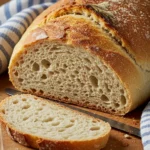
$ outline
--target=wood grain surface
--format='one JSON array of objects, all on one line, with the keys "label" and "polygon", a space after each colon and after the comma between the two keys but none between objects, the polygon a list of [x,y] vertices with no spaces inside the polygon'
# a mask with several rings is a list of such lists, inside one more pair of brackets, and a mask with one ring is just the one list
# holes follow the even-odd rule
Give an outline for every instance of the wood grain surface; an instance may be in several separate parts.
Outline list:
[{"label": "wood grain surface", "polygon": [[1,5],[11,0],[0,0],[0,5]]},{"label": "wood grain surface", "polygon": [[[112,129],[110,137],[106,147],[102,150],[143,150],[141,139],[133,136],[129,136],[131,137],[130,139],[126,138],[125,137],[125,133]],[[140,127],[140,119],[141,113],[144,107],[144,106],[141,107],[123,117],[120,117],[104,113],[92,110],[86,109],[87,110],[104,116],[127,124],[138,128]],[[8,136],[3,126],[2,125],[1,136],[1,140],[0,138],[2,145],[0,146],[0,150],[31,150],[31,149],[24,147],[17,143],[11,140]],[[5,89],[9,87],[10,88],[14,88],[10,82],[8,76],[7,72],[1,75],[0,76],[0,101],[9,96],[5,93]]]}]

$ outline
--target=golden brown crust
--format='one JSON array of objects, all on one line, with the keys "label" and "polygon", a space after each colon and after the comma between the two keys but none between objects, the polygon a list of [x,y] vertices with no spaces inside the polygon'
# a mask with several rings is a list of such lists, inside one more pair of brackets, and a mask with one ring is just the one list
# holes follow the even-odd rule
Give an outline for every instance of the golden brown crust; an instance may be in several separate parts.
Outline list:
[{"label": "golden brown crust", "polygon": [[[150,63],[149,56],[150,43],[149,39],[145,34],[146,31],[150,32],[149,18],[147,19],[149,15],[149,2],[146,0],[142,1],[143,5],[139,4],[140,0],[134,1],[129,1],[128,5],[124,4],[128,1],[122,0],[115,2],[111,2],[107,5],[108,0],[93,0],[95,1],[87,0],[74,0],[70,1],[68,0],[64,1],[62,0],[49,8],[38,17],[29,28],[21,40],[16,46],[10,63],[9,70],[10,78],[12,82],[16,88],[20,89],[15,82],[12,75],[12,69],[15,64],[17,59],[24,53],[24,49],[28,47],[33,46],[37,42],[41,42],[47,40],[52,43],[53,41],[84,48],[86,50],[90,51],[91,54],[99,57],[105,64],[111,68],[118,77],[120,81],[124,86],[128,93],[129,97],[128,97],[130,105],[127,108],[125,113],[132,110],[138,106],[142,103],[148,98],[150,85],[146,85],[150,78],[150,76],[139,67],[149,70],[148,67]],[[117,43],[114,38],[111,37],[102,30],[100,26],[85,16],[75,15],[62,16],[55,18],[61,12],[62,14],[71,9],[78,11],[86,11],[94,14],[95,20],[100,19],[101,23],[103,22],[114,36],[123,43]],[[98,13],[91,4],[99,4],[105,2],[105,8],[103,5],[104,12]],[[148,25],[147,29],[141,30],[140,29],[143,23]],[[139,13],[142,12],[144,16],[147,12],[147,17],[140,18]],[[45,35],[44,38],[38,39],[35,38],[41,34]],[[110,19],[107,15],[106,12],[110,12]],[[136,26],[137,33],[132,28]],[[90,108],[95,108],[95,106],[87,106]],[[42,96],[42,94],[33,93]],[[125,23],[124,16],[127,22]],[[126,12],[122,11],[126,9]],[[62,9],[59,11],[57,10]],[[51,98],[50,96],[47,97]]]},{"label": "golden brown crust", "polygon": [[[43,33],[45,36],[46,34],[45,39],[40,39],[41,44],[43,40],[48,40],[49,42],[54,41],[70,44],[76,47],[81,47],[91,52],[91,54],[100,57],[101,61],[103,61],[106,65],[110,67],[119,78],[121,83],[123,84],[127,91],[129,96],[128,98],[129,104],[126,108],[126,112],[125,110],[124,114],[136,107],[144,101],[148,95],[142,95],[144,88],[143,80],[142,75],[139,68],[136,66],[132,60],[125,52],[121,50],[119,46],[106,35],[101,31],[99,29],[97,25],[93,25],[90,21],[91,20],[87,20],[84,18],[78,18],[71,16],[63,16],[51,21],[44,26],[40,28],[37,28],[31,32],[30,33],[26,39],[28,39],[23,43],[24,47],[33,46],[38,42],[40,41],[35,38],[40,34]],[[24,52],[23,48],[19,53],[15,54],[15,55],[9,69],[11,81],[14,83],[12,75],[12,70],[11,66],[15,65],[16,62],[19,58]],[[86,105],[90,108],[94,108],[96,107],[94,106]],[[137,80],[138,82],[138,87],[141,87],[141,92],[140,90],[137,86]],[[33,93],[42,96],[44,95],[35,93]],[[19,88],[15,83],[16,88]],[[54,28],[57,29],[55,33]],[[107,112],[111,112],[108,109]],[[49,97],[48,95],[44,97]],[[101,108],[96,108],[98,110]],[[35,35],[37,36],[32,36]],[[80,105],[82,104],[77,104]]]},{"label": "golden brown crust", "polygon": [[[110,20],[106,20],[110,25],[112,28],[113,26],[112,30],[116,30],[118,34],[122,37],[123,46],[127,47],[127,48],[129,52],[140,66],[144,69],[146,70],[150,70],[150,19],[150,5],[149,0],[132,0],[134,1],[128,0],[120,0],[116,1],[104,0],[93,0],[95,1],[87,0],[76,0],[78,4],[86,5],[89,4],[95,4],[104,5],[105,2],[105,12],[110,12],[113,16],[113,23],[112,21],[108,22]],[[106,16],[105,13],[102,17]]]},{"label": "golden brown crust", "polygon": [[[150,45],[150,4],[148,0],[136,0],[138,1],[132,0],[134,1],[126,0],[111,1],[109,0],[92,0],[94,1],[88,0],[77,0],[73,3],[75,3],[79,5],[86,5],[87,9],[90,9],[94,10],[97,15],[102,18],[106,21],[106,25],[113,34],[122,41],[122,46],[126,48],[128,52],[137,63],[140,67],[146,70],[150,70],[150,51],[149,53]],[[98,7],[102,9],[104,10],[102,11],[97,11]],[[71,8],[73,6],[70,6],[70,10]]]}]

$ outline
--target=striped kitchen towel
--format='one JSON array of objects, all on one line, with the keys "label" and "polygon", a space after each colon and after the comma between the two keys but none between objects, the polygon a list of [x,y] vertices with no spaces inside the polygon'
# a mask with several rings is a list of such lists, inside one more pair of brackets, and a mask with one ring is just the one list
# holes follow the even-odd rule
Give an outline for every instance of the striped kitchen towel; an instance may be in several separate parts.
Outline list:
[{"label": "striped kitchen towel", "polygon": [[150,150],[150,101],[144,110],[142,114],[141,121],[141,131],[142,141],[144,148],[144,150]]},{"label": "striped kitchen towel", "polygon": [[10,58],[14,47],[21,37],[22,35],[30,24],[31,24],[35,17],[36,17],[45,9],[49,6],[53,4],[57,0],[11,0],[11,1],[7,3],[0,7],[0,74],[4,72],[7,69]]}]

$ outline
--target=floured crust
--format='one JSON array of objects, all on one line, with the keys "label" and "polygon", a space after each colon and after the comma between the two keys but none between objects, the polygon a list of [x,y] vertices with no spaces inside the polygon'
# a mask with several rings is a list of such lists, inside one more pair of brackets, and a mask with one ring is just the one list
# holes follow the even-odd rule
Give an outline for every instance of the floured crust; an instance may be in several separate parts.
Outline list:
[{"label": "floured crust", "polygon": [[[107,4],[108,0],[105,1],[106,8],[102,8],[106,11],[105,9],[110,9],[110,11],[116,10],[117,15],[112,14],[111,18],[105,18],[105,11],[103,15],[96,12],[92,9],[92,5],[102,3],[103,1],[99,0],[93,1],[61,1],[49,8],[40,15],[33,23],[28,29],[20,41],[16,46],[9,66],[9,71],[10,79],[16,88],[20,90],[14,81],[12,72],[17,60],[20,57],[24,55],[24,49],[33,45],[39,42],[45,41],[56,42],[83,48],[86,50],[90,51],[91,54],[96,56],[100,58],[103,62],[113,70],[120,80],[121,84],[123,84],[128,94],[128,100],[130,105],[126,109],[124,114],[132,110],[144,102],[149,96],[149,91],[150,85],[146,83],[148,83],[150,79],[149,73],[148,73],[143,70],[148,70],[148,55],[149,43],[148,45],[149,39],[143,39],[141,38],[145,31],[141,30],[136,34],[142,42],[136,42],[137,38],[132,38],[134,34],[130,31],[132,27],[130,24],[126,24],[122,22],[123,20],[119,22],[117,17],[121,17],[121,8],[128,9],[125,4],[125,8],[121,5],[123,0],[121,0],[109,6],[109,8]],[[99,30],[100,29],[97,24],[96,24],[88,18],[80,17],[74,18],[73,14],[64,15],[60,15],[70,10],[70,9],[78,11],[86,11],[91,13],[95,13],[94,18],[100,19],[101,23],[105,24],[111,33],[114,37],[107,36],[103,31]],[[86,107],[92,108],[100,110],[94,106],[87,105]],[[119,39],[122,43],[118,43],[114,40]],[[36,95],[48,97],[40,93]],[[139,28],[141,24],[136,24],[137,28]],[[131,18],[127,22],[132,23]],[[144,5],[148,2],[145,0]],[[138,9],[141,9],[145,12],[142,7]],[[139,5],[139,1],[135,5]],[[149,7],[149,4],[145,5],[145,6]],[[53,97],[47,96],[51,99]],[[132,5],[135,2],[131,2]],[[55,99],[59,99],[57,96]],[[61,101],[67,101],[62,99]],[[82,6],[86,4],[89,5]],[[57,19],[57,15],[59,16]],[[127,27],[123,26],[127,25]],[[106,111],[109,112],[109,110]]]},{"label": "floured crust", "polygon": [[[132,0],[134,1],[126,0],[117,0],[113,1],[109,0],[76,0],[62,0],[57,3],[48,9],[43,12],[34,22],[32,26],[32,27],[38,24],[44,23],[50,17],[52,12],[57,16],[59,11],[57,10],[62,9],[65,13],[70,10],[76,5],[77,5],[77,7],[73,9],[80,9],[81,12],[81,7],[86,7],[89,12],[93,11],[99,18],[104,19],[105,23],[105,26],[107,26],[113,36],[117,37],[121,42],[122,46],[126,48],[128,50],[126,50],[143,70],[148,71],[150,71],[150,51],[149,53],[150,45],[150,12],[150,5],[149,0]],[[97,11],[97,6],[101,8],[101,11]]]},{"label": "floured crust", "polygon": [[[66,17],[60,17],[48,23],[48,25],[44,26],[41,28],[37,28],[31,32],[30,33],[29,35],[24,42],[24,46],[26,47],[36,44],[36,42],[41,41],[47,40],[52,41],[56,41],[62,43],[70,44],[78,47],[82,47],[87,50],[91,52],[94,55],[100,57],[100,59],[104,61],[114,72],[119,77],[121,84],[123,84],[127,90],[129,95],[128,100],[130,104],[126,109],[126,110],[122,115],[130,111],[135,108],[140,104],[142,103],[145,98],[148,95],[145,95],[145,97],[141,94],[143,91],[138,91],[137,86],[140,87],[144,87],[143,83],[142,73],[141,73],[139,68],[135,65],[131,58],[116,45],[116,43],[112,42],[109,37],[105,36],[102,32],[98,31],[98,27],[94,25],[91,26],[90,21],[86,23],[82,18],[77,20]],[[9,69],[10,73],[10,78],[13,83],[14,83],[12,75],[12,71],[11,66],[15,65],[16,61],[21,55],[25,55],[23,50],[18,52],[20,53],[14,55],[13,61],[12,61]],[[45,35],[45,39],[41,39],[37,40],[38,35],[42,35],[41,34]],[[92,108],[99,110],[101,108],[96,108],[95,106],[88,105],[83,107],[87,107]],[[37,95],[47,97],[46,95],[36,93]],[[75,24],[78,24],[78,28],[76,28]],[[111,112],[108,110],[104,110],[102,111]],[[55,97],[55,99],[60,99],[57,97]],[[69,32],[70,29],[73,32]],[[119,61],[120,65],[117,65]],[[65,100],[61,100],[65,102],[67,101]],[[81,106],[83,106],[80,104],[76,104]],[[66,32],[68,33],[66,36]],[[18,87],[16,86],[16,88],[20,88]],[[47,96],[50,98],[53,98],[51,97]],[[74,16],[69,16],[72,17]],[[35,36],[32,35],[37,35]],[[144,88],[142,89],[145,90]],[[22,91],[25,92],[27,91]],[[137,94],[134,93],[139,93]],[[120,115],[122,114],[117,114]]]}]

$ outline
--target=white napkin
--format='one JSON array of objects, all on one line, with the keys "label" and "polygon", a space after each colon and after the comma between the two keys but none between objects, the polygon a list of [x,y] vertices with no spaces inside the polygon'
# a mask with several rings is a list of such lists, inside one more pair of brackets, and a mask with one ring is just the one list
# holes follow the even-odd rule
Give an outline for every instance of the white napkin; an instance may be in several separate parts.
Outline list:
[{"label": "white napkin", "polygon": [[13,0],[9,2],[0,7],[0,51],[0,74],[4,72],[7,69],[10,58],[14,47],[21,37],[22,35],[30,24],[31,24],[35,17],[36,17],[45,9],[56,1],[57,0]]}]

